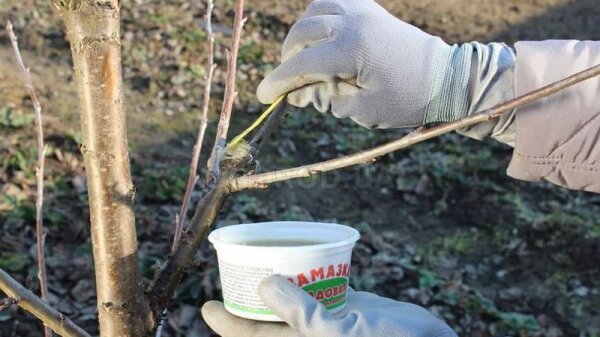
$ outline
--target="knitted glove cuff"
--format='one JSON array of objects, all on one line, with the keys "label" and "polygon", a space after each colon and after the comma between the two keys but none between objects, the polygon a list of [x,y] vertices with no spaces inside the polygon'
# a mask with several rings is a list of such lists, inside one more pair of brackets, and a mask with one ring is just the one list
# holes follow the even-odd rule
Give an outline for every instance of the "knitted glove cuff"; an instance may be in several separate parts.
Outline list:
[{"label": "knitted glove cuff", "polygon": [[474,49],[470,43],[466,43],[461,46],[455,45],[441,51],[435,68],[435,75],[429,101],[424,118],[424,124],[438,122],[448,122],[457,120],[467,115],[469,108],[469,84],[471,76],[471,66]]}]

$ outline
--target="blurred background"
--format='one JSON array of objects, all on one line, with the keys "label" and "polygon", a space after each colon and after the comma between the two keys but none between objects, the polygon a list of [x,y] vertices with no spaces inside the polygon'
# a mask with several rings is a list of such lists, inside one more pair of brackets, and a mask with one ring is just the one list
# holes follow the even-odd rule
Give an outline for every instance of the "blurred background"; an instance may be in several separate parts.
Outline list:
[{"label": "blurred background", "polygon": [[[275,184],[267,190],[240,193],[228,201],[216,226],[271,220],[312,220],[351,224],[364,234],[355,251],[351,281],[354,288],[423,305],[444,319],[462,336],[600,336],[600,195],[570,191],[547,184],[513,181],[504,174],[512,149],[492,141],[479,142],[453,134],[389,155],[372,165],[361,166],[298,181]],[[122,2],[122,45],[132,169],[137,190],[136,209],[141,267],[147,282],[170,249],[175,215],[181,204],[200,112],[205,69],[204,2],[182,0],[134,0]],[[47,262],[51,304],[92,333],[98,333],[85,178],[79,146],[81,138],[70,51],[61,23],[48,0],[0,0],[0,20],[13,19],[26,64],[32,69],[34,82],[42,101],[48,150],[44,217],[47,233]],[[402,19],[452,43],[476,40],[513,42],[525,39],[571,38],[600,40],[600,7],[597,0],[381,0],[382,5]],[[0,266],[37,291],[34,226],[36,148],[32,106],[14,62],[4,29],[0,33]],[[323,160],[369,147],[401,136],[406,130],[367,130],[309,109],[295,110],[260,156],[260,169],[270,170]],[[238,81],[239,97],[236,101],[231,134],[236,134],[263,109],[253,93],[260,80],[279,63],[279,50],[287,32],[309,1],[249,0],[246,6],[247,21],[240,51]],[[204,301],[221,297],[214,252],[207,244],[198,252],[203,262],[184,279],[169,310],[163,336],[210,336],[198,310]],[[225,48],[229,46],[234,0],[216,1],[214,15],[217,67],[207,140],[212,140],[224,88]],[[0,336],[41,336],[41,323],[14,306],[0,313]]]}]

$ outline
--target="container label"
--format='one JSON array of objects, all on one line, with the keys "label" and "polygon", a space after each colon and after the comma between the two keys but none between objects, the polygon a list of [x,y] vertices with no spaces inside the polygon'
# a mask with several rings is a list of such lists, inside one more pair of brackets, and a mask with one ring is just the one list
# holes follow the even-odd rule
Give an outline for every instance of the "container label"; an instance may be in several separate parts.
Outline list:
[{"label": "container label", "polygon": [[[258,294],[258,286],[263,279],[274,274],[290,275],[281,270],[274,270],[273,268],[239,265],[220,260],[219,266],[225,306],[235,310],[255,314],[271,315],[272,311],[263,304]],[[336,263],[309,269],[304,272],[296,273],[294,277],[287,276],[288,280],[304,290],[312,297],[319,301],[329,310],[337,308],[345,304],[348,284],[349,264],[345,263]]]},{"label": "container label", "polygon": [[221,275],[222,290],[224,299],[224,304],[235,309],[252,313],[267,314],[272,314],[271,310],[266,307],[262,302],[258,294],[258,286],[263,279],[269,276],[273,275],[273,269],[269,268],[237,265],[229,263],[225,261],[219,261],[219,268]]},{"label": "container label", "polygon": [[298,273],[294,278],[288,278],[290,281],[300,287],[303,287],[307,284],[315,282],[319,280],[329,279],[335,277],[348,277],[349,273],[349,265],[345,263],[341,263],[336,265],[332,264],[329,265],[311,269],[308,273]]},{"label": "container label", "polygon": [[345,277],[335,277],[337,278],[328,279],[308,285],[302,288],[305,291],[314,298],[318,300],[328,309],[333,309],[338,307],[345,303],[348,279]]}]

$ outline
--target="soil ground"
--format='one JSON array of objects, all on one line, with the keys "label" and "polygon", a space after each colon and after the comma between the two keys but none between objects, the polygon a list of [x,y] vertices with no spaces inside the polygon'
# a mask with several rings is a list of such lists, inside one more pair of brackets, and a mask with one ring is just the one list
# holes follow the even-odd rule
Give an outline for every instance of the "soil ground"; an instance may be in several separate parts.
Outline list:
[{"label": "soil ground", "polygon": [[[217,226],[236,223],[275,220],[313,220],[345,223],[359,228],[364,235],[354,254],[353,287],[422,305],[446,320],[462,336],[598,336],[600,332],[600,217],[600,195],[565,190],[548,184],[513,181],[504,174],[512,150],[492,141],[477,142],[452,134],[389,156],[370,166],[351,168],[312,179],[278,184],[266,190],[235,195],[220,215]],[[134,180],[138,190],[136,207],[142,271],[148,281],[169,250],[174,216],[181,202],[198,118],[203,85],[206,35],[201,25],[205,9],[202,2],[148,0],[123,2],[123,57],[128,109],[128,125]],[[47,255],[51,303],[91,332],[98,333],[84,169],[79,149],[81,138],[69,48],[59,19],[47,0],[0,0],[0,20],[12,19],[43,104],[48,154],[45,217],[47,228]],[[451,43],[476,40],[513,42],[526,39],[570,38],[600,40],[600,7],[597,0],[452,0],[386,1],[381,4],[399,17]],[[11,55],[5,32],[0,33],[0,266],[37,290],[34,242],[35,141],[32,108]],[[362,129],[350,123],[306,109],[294,111],[259,160],[263,170],[308,163],[363,149],[402,135],[402,130],[378,131]],[[240,53],[239,96],[235,106],[232,135],[253,119],[261,108],[253,93],[262,76],[279,63],[279,49],[286,33],[309,2],[303,1],[247,1],[248,21]],[[207,244],[200,253],[206,264],[186,276],[169,311],[164,336],[208,336],[198,309],[204,301],[220,297],[214,253]],[[208,140],[213,137],[216,112],[220,108],[224,79],[224,49],[228,46],[233,0],[215,3],[218,67],[213,94]],[[0,336],[40,336],[41,326],[34,318],[15,307],[0,312]]]}]

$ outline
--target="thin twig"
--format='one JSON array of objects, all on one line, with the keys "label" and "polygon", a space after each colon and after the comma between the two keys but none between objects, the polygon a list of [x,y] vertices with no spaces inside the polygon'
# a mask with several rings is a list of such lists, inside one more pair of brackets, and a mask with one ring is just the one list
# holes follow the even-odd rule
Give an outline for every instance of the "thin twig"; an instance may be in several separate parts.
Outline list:
[{"label": "thin twig", "polygon": [[600,75],[600,64],[584,71],[493,107],[466,117],[457,121],[443,124],[432,128],[414,132],[400,139],[358,153],[304,166],[236,178],[231,183],[231,191],[238,191],[250,188],[265,188],[271,183],[293,179],[312,176],[319,173],[338,169],[354,165],[373,162],[377,158],[391,152],[396,151],[455,130],[471,126],[478,123],[495,119],[506,112],[534,101],[545,97],[583,81],[591,78]]},{"label": "thin twig", "polygon": [[207,177],[208,181],[216,179],[219,175],[220,158],[225,147],[234,101],[237,94],[235,87],[235,83],[237,68],[237,58],[243,26],[246,20],[243,16],[244,0],[237,0],[236,4],[233,35],[230,53],[228,55],[227,77],[224,97],[214,145],[208,162]]},{"label": "thin twig", "polygon": [[0,290],[10,297],[18,300],[16,304],[42,321],[44,325],[55,331],[58,335],[69,337],[90,337],[90,335],[78,326],[63,314],[50,306],[45,302],[10,276],[10,275],[0,268]]},{"label": "thin twig", "polygon": [[[212,78],[216,67],[214,63],[214,35],[211,22],[214,5],[213,0],[207,0],[206,24],[207,38],[207,58],[205,82],[202,106],[202,110],[196,142],[193,149],[193,154],[185,193],[181,208],[179,213],[176,217],[176,226],[171,251],[175,252],[179,244],[187,216],[191,194],[199,179],[197,174],[198,166],[208,120],[208,116]],[[167,315],[167,309],[165,309],[162,314],[157,328],[155,336],[159,337],[162,335],[164,320]]]},{"label": "thin twig", "polygon": [[193,150],[193,157],[191,162],[187,185],[181,209],[180,208],[179,217],[176,226],[174,238],[171,251],[175,250],[181,238],[181,234],[185,225],[191,194],[198,180],[197,172],[197,168],[200,156],[206,128],[207,126],[207,117],[209,109],[211,86],[212,79],[216,66],[214,63],[214,35],[211,23],[212,13],[214,5],[213,0],[207,0],[206,28],[208,39],[208,54],[207,58],[205,82],[201,117],[196,143]]},{"label": "thin twig", "polygon": [[[13,25],[9,19],[6,26],[16,60],[22,72],[26,87],[28,91],[34,107],[37,132],[38,162],[36,169],[36,182],[37,186],[36,207],[36,232],[37,246],[38,272],[38,276],[40,283],[41,297],[43,301],[47,301],[48,286],[47,285],[44,246],[43,219],[42,214],[43,204],[45,153],[47,148],[44,143],[44,139],[42,119],[42,108],[32,83],[30,71],[24,64],[18,45],[16,36],[13,30]],[[47,327],[45,327],[45,336],[48,337],[52,336],[52,331]]]}]

